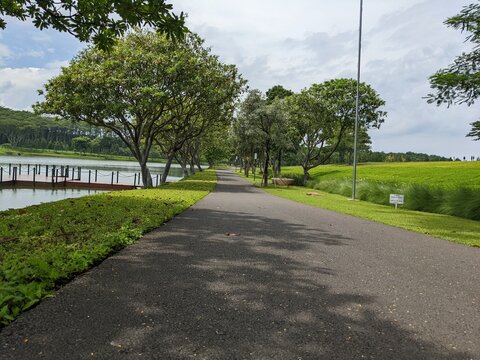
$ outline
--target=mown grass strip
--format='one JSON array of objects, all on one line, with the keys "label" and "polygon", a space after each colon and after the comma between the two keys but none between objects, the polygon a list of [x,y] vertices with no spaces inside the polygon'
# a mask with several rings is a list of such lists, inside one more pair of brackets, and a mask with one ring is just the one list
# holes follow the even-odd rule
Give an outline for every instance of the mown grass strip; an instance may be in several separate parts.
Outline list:
[{"label": "mown grass strip", "polygon": [[[304,187],[276,187],[270,186],[263,189],[269,193],[294,201],[361,218],[409,230],[447,240],[457,243],[476,247],[480,247],[480,222],[451,216],[402,209],[400,208],[396,210],[392,207],[361,201],[352,202],[349,198],[340,195],[332,194]],[[313,191],[318,192],[321,196],[308,196],[307,193]],[[256,183],[259,184],[258,177]],[[254,181],[250,177],[249,181]]]},{"label": "mown grass strip", "polygon": [[84,271],[107,257],[114,252],[134,242],[147,232],[154,229],[194,204],[214,189],[216,182],[216,175],[214,171],[207,170],[182,181],[154,189],[123,191],[95,195],[43,204],[22,209],[0,212],[0,327],[12,321],[22,312],[37,304],[42,298],[50,295],[55,287],[69,280],[76,274]]},{"label": "mown grass strip", "polygon": [[[433,187],[452,188],[465,187],[480,188],[480,161],[472,162],[415,162],[393,163],[368,163],[360,164],[357,168],[357,179],[378,182],[394,184],[420,184]],[[335,165],[323,165],[310,170],[311,180],[315,182],[331,180],[346,180],[351,181],[352,177],[352,165]],[[289,174],[303,176],[303,169],[299,166],[282,167],[282,174],[287,177]]]}]

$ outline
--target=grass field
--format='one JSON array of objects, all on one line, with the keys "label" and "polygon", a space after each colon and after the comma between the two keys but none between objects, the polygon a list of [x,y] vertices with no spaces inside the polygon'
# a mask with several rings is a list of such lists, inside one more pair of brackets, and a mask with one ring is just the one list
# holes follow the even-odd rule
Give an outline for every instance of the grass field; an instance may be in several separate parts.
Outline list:
[{"label": "grass field", "polygon": [[[469,187],[480,188],[480,162],[408,162],[404,163],[374,163],[360,164],[357,168],[357,178],[371,181],[382,182],[386,182],[395,184],[402,183],[412,183],[446,188],[453,187]],[[352,179],[352,166],[340,165],[327,165],[320,166],[310,171],[313,181],[336,180]],[[303,175],[303,171],[300,166],[282,168],[282,174],[299,174]]]},{"label": "grass field", "polygon": [[[363,201],[357,201],[353,202],[347,197],[307,188],[295,186],[289,187],[276,187],[270,186],[263,189],[274,195],[305,204],[322,208],[340,213],[346,214],[405,229],[447,240],[457,243],[476,247],[480,247],[480,222],[446,215],[415,211],[403,209],[395,209],[391,206],[381,205]],[[321,196],[308,196],[307,193],[313,191],[318,192]],[[255,184],[260,185],[259,176]],[[248,180],[253,181],[252,175]]]},{"label": "grass field", "polygon": [[86,270],[112,253],[132,243],[141,237],[144,233],[156,228],[204,197],[215,187],[216,177],[214,171],[207,170],[184,180],[154,189],[121,191],[70,199],[19,209],[0,212],[0,327],[15,319],[19,314],[37,304],[41,298],[49,295],[55,287],[66,282],[76,274]]},{"label": "grass field", "polygon": [[[361,200],[384,205],[389,205],[389,195],[393,193],[405,195],[405,203],[403,207],[407,209],[462,217],[467,219],[480,220],[480,162],[424,162],[422,163],[387,163],[363,164],[358,166],[357,187],[356,197]],[[311,180],[304,185],[315,189],[350,197],[352,193],[352,166],[327,165],[316,168],[311,171]],[[296,183],[301,185],[303,181],[302,169],[298,167],[288,167],[283,169],[284,176],[296,178]]]}]

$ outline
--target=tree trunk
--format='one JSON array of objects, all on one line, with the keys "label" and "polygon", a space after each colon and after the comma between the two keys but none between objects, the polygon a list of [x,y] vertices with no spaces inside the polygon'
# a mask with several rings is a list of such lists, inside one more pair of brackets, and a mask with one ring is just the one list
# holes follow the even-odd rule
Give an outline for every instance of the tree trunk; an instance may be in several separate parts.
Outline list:
[{"label": "tree trunk", "polygon": [[184,178],[188,177],[190,174],[188,170],[186,162],[183,162],[182,160],[181,165],[183,172],[183,174]]},{"label": "tree trunk", "polygon": [[166,162],[164,170],[161,177],[160,184],[163,185],[166,183],[168,174],[174,157],[174,155],[169,155]]},{"label": "tree trunk", "polygon": [[308,180],[309,180],[310,176],[307,168],[303,167],[304,173],[304,178],[303,180],[304,186]]},{"label": "tree trunk", "polygon": [[140,162],[141,171],[142,179],[143,184],[145,188],[152,188],[153,186],[151,174],[146,162]]},{"label": "tree trunk", "polygon": [[174,157],[174,158],[180,165],[182,169],[183,173],[183,175],[185,178],[189,176],[188,170],[187,167],[187,163],[185,157],[181,155],[176,154]]},{"label": "tree trunk", "polygon": [[196,163],[197,163],[197,167],[198,171],[203,171],[202,166],[201,164],[200,166],[200,160],[198,157]]},{"label": "tree trunk", "polygon": [[195,172],[195,164],[193,160],[193,158],[190,163],[190,173],[193,175]]},{"label": "tree trunk", "polygon": [[245,163],[245,168],[244,172],[246,177],[248,178],[249,177],[250,165],[250,164],[247,160]]},{"label": "tree trunk", "polygon": [[278,160],[277,167],[277,176],[280,176],[281,172],[282,156],[282,150],[280,149],[278,153],[278,157],[277,162]]},{"label": "tree trunk", "polygon": [[267,186],[268,184],[268,169],[270,158],[269,149],[267,145],[267,147],[265,157],[264,168],[263,166],[262,186]]}]

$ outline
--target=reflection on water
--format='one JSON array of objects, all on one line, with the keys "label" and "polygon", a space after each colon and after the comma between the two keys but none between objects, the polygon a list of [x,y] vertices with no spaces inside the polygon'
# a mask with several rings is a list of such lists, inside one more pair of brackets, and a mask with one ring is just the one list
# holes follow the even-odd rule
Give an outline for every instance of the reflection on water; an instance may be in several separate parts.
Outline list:
[{"label": "reflection on water", "polygon": [[77,198],[83,196],[104,192],[99,190],[71,189],[26,189],[22,188],[16,189],[0,189],[0,211],[6,210],[12,208],[21,208],[46,202],[51,202],[69,198]]},{"label": "reflection on water", "polygon": [[[87,169],[101,169],[114,171],[121,170],[139,171],[140,169],[138,162],[134,161],[99,160],[78,159],[51,157],[16,156],[0,156],[0,166],[8,166],[8,164],[16,165],[23,164],[34,164],[63,166],[80,167]],[[154,173],[162,172],[165,164],[161,163],[155,163],[149,162],[148,165],[151,171]],[[181,167],[177,164],[172,164],[169,174],[174,177],[178,176],[182,176]]]},{"label": "reflection on water", "polygon": [[[70,170],[70,174],[76,178],[80,178],[86,183],[90,177],[92,182],[107,183],[118,183],[128,185],[141,185],[140,180],[140,169],[138,162],[132,161],[96,160],[75,159],[52,157],[0,156],[0,164],[5,180],[11,173],[13,167],[18,167],[18,175],[26,175],[33,176],[33,169],[35,165],[40,165],[39,169],[40,173],[37,173],[37,179],[41,181],[41,175],[45,176],[48,168],[50,176],[53,166],[58,168],[68,166]],[[163,172],[165,164],[161,163],[148,163],[154,186],[159,182],[159,178]],[[172,164],[167,181],[172,182],[180,180],[183,176],[183,171],[179,164]],[[138,179],[136,183],[134,179]]]}]

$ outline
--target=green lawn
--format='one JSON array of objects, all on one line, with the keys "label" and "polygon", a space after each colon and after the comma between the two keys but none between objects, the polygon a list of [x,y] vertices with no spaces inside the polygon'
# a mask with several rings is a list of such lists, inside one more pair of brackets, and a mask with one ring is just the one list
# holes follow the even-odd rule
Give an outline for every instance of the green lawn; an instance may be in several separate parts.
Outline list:
[{"label": "green lawn", "polygon": [[[480,222],[451,216],[401,209],[394,209],[393,206],[385,206],[362,201],[358,201],[352,202],[349,198],[339,195],[324,192],[304,187],[276,187],[270,186],[263,189],[274,195],[298,202],[361,218],[367,219],[420,233],[429,235],[454,242],[475,247],[480,247]],[[318,192],[321,196],[308,196],[307,192]],[[259,186],[258,176],[256,182]],[[254,181],[251,176],[249,181]]]},{"label": "green lawn", "polygon": [[[372,163],[360,164],[357,168],[357,178],[372,181],[395,183],[413,183],[437,187],[475,187],[480,188],[480,162],[406,162],[404,163]],[[352,166],[342,165],[324,165],[311,170],[310,173],[313,181],[329,180],[352,179]],[[283,167],[282,174],[303,174],[303,169],[299,166]]]},{"label": "green lawn", "polygon": [[0,212],[0,326],[11,321],[20,313],[38,303],[40,299],[50,294],[55,287],[71,279],[75,274],[84,271],[116,251],[134,242],[147,232],[156,228],[201,199],[214,189],[216,182],[216,176],[214,171],[207,170],[182,181],[166,185],[155,189],[120,191],[43,204],[20,209]]}]

